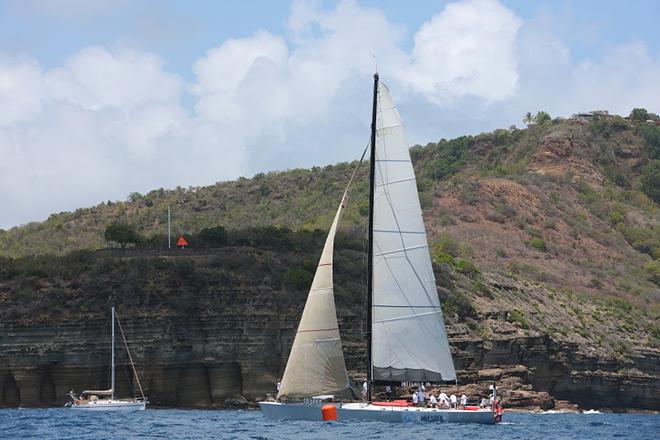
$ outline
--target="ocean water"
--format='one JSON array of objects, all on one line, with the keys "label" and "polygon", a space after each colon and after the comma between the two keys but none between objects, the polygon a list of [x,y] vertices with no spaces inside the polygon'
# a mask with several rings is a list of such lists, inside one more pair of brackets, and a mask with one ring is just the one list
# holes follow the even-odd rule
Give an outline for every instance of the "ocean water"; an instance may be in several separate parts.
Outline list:
[{"label": "ocean water", "polygon": [[496,425],[424,424],[393,424],[373,422],[292,422],[266,421],[259,411],[189,410],[151,410],[129,413],[92,413],[76,412],[63,408],[48,409],[0,409],[0,439],[42,439],[46,440],[65,439],[70,440],[89,439],[320,439],[353,438],[357,439],[470,440],[493,439],[580,439],[587,440],[628,439],[641,440],[660,439],[660,415],[640,414],[533,414],[505,413],[504,423]]}]

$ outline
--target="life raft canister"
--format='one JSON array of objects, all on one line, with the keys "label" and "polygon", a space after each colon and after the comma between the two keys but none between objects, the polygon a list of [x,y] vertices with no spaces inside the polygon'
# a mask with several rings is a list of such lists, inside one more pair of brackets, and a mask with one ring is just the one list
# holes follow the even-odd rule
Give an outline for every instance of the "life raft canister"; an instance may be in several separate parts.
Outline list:
[{"label": "life raft canister", "polygon": [[332,405],[323,405],[321,409],[323,421],[337,421],[337,411],[336,406]]}]

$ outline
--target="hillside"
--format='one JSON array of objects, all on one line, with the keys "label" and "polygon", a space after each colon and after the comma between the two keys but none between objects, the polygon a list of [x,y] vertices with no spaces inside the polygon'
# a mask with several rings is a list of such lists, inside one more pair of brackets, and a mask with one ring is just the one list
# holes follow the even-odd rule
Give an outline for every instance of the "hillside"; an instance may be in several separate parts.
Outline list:
[{"label": "hillside", "polygon": [[[507,384],[510,405],[552,407],[556,398],[587,406],[655,408],[660,400],[660,215],[657,190],[660,171],[660,126],[614,117],[590,121],[554,120],[522,130],[502,130],[412,148],[441,300],[461,378],[486,385],[495,377]],[[153,366],[148,381],[155,403],[178,405],[222,405],[239,395],[255,400],[271,389],[282,369],[330,218],[354,164],[342,164],[330,167],[272,173],[206,187],[131,195],[129,200],[53,215],[47,221],[0,232],[0,328],[13,337],[0,337],[1,404],[11,405],[17,395],[31,396],[18,401],[34,404],[55,402],[70,384],[77,367],[91,363],[86,352],[99,353],[107,348],[95,342],[109,301],[118,304],[138,341],[138,359]],[[367,185],[364,166],[339,238],[336,273],[337,301],[349,369],[359,376],[364,359],[362,331],[364,242]],[[137,248],[104,250],[104,227],[116,220],[135,226],[145,240]],[[167,205],[173,206],[173,231],[191,234],[192,248],[184,251],[163,249]],[[221,225],[228,229],[223,248],[206,248],[200,230]],[[104,363],[91,364],[98,384],[104,379]],[[177,382],[181,392],[168,397],[166,384]]]},{"label": "hillside", "polygon": [[[660,128],[615,117],[586,123],[579,121],[554,121],[521,130],[498,130],[493,133],[458,138],[411,149],[431,243],[439,251],[469,259],[482,269],[518,275],[559,288],[626,296],[640,304],[657,298],[658,263],[650,263],[660,257],[660,219],[658,186],[660,171]],[[220,225],[231,231],[253,227],[273,226],[295,230],[326,230],[354,163],[326,167],[274,172],[198,188],[153,191],[145,195],[133,193],[126,202],[109,202],[90,208],[52,215],[48,220],[0,232],[0,255],[12,257],[40,254],[62,255],[73,250],[106,248],[103,232],[113,220],[133,225],[148,241],[145,246],[159,248],[165,244],[167,205],[173,212],[173,234],[196,234],[202,229]],[[363,231],[368,204],[366,170],[364,166],[342,225],[345,230]]]}]

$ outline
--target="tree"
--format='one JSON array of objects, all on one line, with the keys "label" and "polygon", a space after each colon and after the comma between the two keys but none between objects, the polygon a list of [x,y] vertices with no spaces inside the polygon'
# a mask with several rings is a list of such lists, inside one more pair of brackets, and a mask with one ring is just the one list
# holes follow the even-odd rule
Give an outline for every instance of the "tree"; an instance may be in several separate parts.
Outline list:
[{"label": "tree", "polygon": [[104,237],[106,241],[118,243],[123,248],[130,244],[136,244],[140,242],[142,238],[137,232],[134,226],[118,222],[113,222],[106,227]]},{"label": "tree", "polygon": [[551,121],[552,118],[551,118],[550,114],[544,111],[540,111],[535,115],[534,119],[537,124],[543,124]]},{"label": "tree", "polygon": [[655,125],[651,126],[646,124],[641,127],[640,128],[646,143],[651,159],[660,159],[660,126]]},{"label": "tree", "polygon": [[650,118],[647,110],[643,108],[634,108],[631,112],[629,117],[633,121],[639,122],[643,122]]},{"label": "tree", "polygon": [[655,203],[660,203],[660,160],[653,160],[642,170],[640,178],[641,190],[649,196]]},{"label": "tree", "polygon": [[224,246],[227,242],[227,232],[223,226],[215,226],[217,227],[206,228],[201,230],[198,235],[198,240],[202,246],[211,247],[220,247]]},{"label": "tree", "polygon": [[524,115],[523,120],[523,122],[528,125],[532,124],[534,121],[534,116],[530,113],[532,112],[528,112]]}]

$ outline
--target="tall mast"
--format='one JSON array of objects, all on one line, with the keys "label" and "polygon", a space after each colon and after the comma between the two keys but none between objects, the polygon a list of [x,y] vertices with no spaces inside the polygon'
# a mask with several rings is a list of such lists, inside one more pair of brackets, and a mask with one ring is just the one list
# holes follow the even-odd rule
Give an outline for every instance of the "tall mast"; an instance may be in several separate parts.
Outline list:
[{"label": "tall mast", "polygon": [[376,128],[377,106],[378,86],[379,78],[378,73],[374,73],[374,80],[372,116],[371,132],[370,175],[369,208],[368,241],[368,275],[367,298],[367,401],[372,401],[372,382],[373,378],[372,363],[372,330],[373,326],[372,321],[373,285],[373,228],[374,206],[375,181],[376,143]]},{"label": "tall mast", "polygon": [[111,341],[111,399],[115,400],[114,399],[115,385],[115,361],[114,357],[115,353],[115,325],[114,320],[115,310],[114,305],[111,309],[111,330],[112,334]]}]

